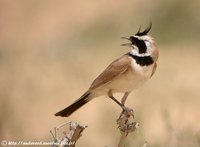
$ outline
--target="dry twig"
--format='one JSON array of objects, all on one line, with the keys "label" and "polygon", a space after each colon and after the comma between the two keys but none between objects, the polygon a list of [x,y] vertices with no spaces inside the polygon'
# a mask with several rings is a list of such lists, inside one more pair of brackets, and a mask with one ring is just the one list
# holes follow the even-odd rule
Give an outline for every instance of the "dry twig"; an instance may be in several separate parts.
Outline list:
[{"label": "dry twig", "polygon": [[120,131],[121,135],[120,141],[119,142],[118,147],[124,147],[125,141],[128,134],[136,130],[139,126],[139,124],[138,123],[133,121],[134,117],[133,110],[129,108],[126,107],[121,113],[117,121],[118,127]]},{"label": "dry twig", "polygon": [[[64,123],[54,128],[54,134],[52,130],[50,132],[54,139],[54,143],[53,147],[75,147],[75,145],[77,141],[81,135],[81,134],[83,131],[87,126],[83,126],[75,122],[68,122]],[[64,127],[67,126],[69,127],[69,131],[67,133],[66,131],[65,129],[60,135],[60,129]]]}]

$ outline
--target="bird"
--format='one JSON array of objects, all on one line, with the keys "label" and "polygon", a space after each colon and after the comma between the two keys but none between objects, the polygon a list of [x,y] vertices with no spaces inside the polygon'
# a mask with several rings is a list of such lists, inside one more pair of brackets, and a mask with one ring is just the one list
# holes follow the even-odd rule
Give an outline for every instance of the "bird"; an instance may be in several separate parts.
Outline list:
[{"label": "bird", "polygon": [[[129,43],[122,44],[122,46],[128,46],[130,49],[130,51],[112,62],[92,83],[88,90],[78,99],[73,103],[64,109],[56,113],[55,112],[55,116],[68,117],[74,112],[87,103],[97,97],[102,96],[107,96],[116,102],[120,107],[125,108],[124,104],[127,98],[131,92],[141,86],[153,76],[156,70],[157,66],[157,62],[159,55],[159,51],[156,43],[154,38],[149,35],[148,34],[152,27],[151,21],[147,28],[141,31],[141,24],[136,34],[128,37],[120,37],[129,41]],[[123,95],[120,102],[112,95],[115,93],[122,93]]]}]

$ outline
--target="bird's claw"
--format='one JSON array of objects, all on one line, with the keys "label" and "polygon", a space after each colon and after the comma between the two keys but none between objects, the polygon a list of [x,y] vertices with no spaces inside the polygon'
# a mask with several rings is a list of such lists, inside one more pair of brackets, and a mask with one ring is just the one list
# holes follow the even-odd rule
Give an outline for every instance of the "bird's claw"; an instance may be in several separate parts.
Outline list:
[{"label": "bird's claw", "polygon": [[133,113],[134,113],[133,109],[123,106],[122,107],[123,110],[122,113],[127,115],[134,116]]}]

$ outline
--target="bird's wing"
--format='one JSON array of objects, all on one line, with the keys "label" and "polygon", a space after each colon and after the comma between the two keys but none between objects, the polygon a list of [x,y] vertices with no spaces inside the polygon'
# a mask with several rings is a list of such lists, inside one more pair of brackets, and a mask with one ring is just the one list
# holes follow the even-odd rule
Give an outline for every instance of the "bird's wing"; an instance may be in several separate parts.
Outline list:
[{"label": "bird's wing", "polygon": [[123,55],[122,57],[112,62],[98,77],[94,80],[89,89],[90,90],[96,89],[97,88],[107,83],[113,79],[114,78],[122,74],[127,71],[127,70],[131,65],[131,58],[127,55]]}]

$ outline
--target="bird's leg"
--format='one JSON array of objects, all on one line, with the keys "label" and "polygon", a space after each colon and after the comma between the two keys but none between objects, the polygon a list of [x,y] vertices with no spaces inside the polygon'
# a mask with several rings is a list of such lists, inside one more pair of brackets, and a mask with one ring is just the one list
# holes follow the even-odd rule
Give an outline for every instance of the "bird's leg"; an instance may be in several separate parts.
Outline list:
[{"label": "bird's leg", "polygon": [[131,92],[125,92],[125,93],[121,100],[121,104],[124,105],[126,100],[130,93]]},{"label": "bird's leg", "polygon": [[133,116],[133,110],[127,107],[125,107],[125,103],[128,96],[129,96],[130,92],[125,92],[125,93],[121,100],[121,104],[123,105],[122,110],[123,108],[123,111]]},{"label": "bird's leg", "polygon": [[129,108],[124,106],[125,105],[121,103],[116,99],[112,96],[108,96],[114,101],[122,108],[123,112],[125,112],[129,114],[132,114],[133,110]]},{"label": "bird's leg", "polygon": [[110,98],[116,102],[119,106],[123,108],[125,106],[122,104],[116,99],[112,96],[109,96]]},{"label": "bird's leg", "polygon": [[115,102],[123,109],[124,105],[118,101],[118,100],[114,98],[112,91],[111,89],[108,93],[108,97],[110,98]]},{"label": "bird's leg", "polygon": [[113,95],[112,91],[111,89],[108,93],[109,98],[110,98],[114,101],[121,107],[124,112],[132,113],[133,110],[129,108],[124,106],[124,104],[126,100],[126,99],[128,96],[130,92],[126,92],[123,97],[121,101],[121,103],[116,99],[115,99]]}]

